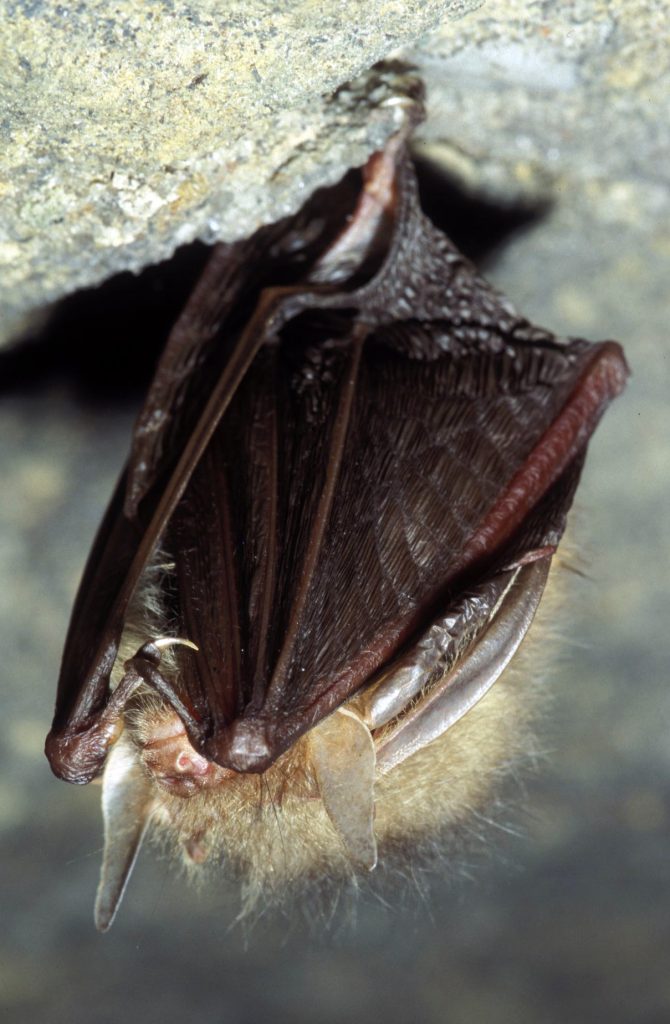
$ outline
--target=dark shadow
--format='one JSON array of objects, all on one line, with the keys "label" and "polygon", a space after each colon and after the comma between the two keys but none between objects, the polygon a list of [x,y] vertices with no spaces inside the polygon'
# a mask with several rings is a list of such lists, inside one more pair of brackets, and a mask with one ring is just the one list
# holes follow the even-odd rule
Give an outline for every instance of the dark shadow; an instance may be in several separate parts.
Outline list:
[{"label": "dark shadow", "polygon": [[[60,302],[48,313],[46,323],[0,353],[0,395],[36,389],[60,380],[72,387],[81,403],[98,407],[109,402],[129,401],[138,404],[150,380],[155,363],[167,337],[202,270],[211,249],[200,242],[180,248],[171,259],[145,269],[139,276],[128,272],[116,275],[98,287],[79,291]],[[500,205],[468,193],[425,161],[417,161],[422,207],[431,218],[475,264],[486,266],[509,237],[537,220],[547,207],[523,205]]]},{"label": "dark shadow", "polygon": [[434,164],[419,158],[414,160],[418,176],[421,206],[434,224],[444,232],[465,255],[483,269],[492,264],[498,252],[513,236],[542,219],[548,212],[550,205],[547,200],[529,200],[525,202],[497,203],[487,197],[467,191],[452,177],[437,169]]},{"label": "dark shadow", "polygon": [[72,386],[81,402],[96,405],[121,399],[140,400],[151,378],[156,361],[171,328],[184,306],[209,256],[210,247],[197,242],[179,249],[171,259],[147,268],[137,275],[127,272],[115,275],[98,287],[80,290],[55,305],[47,314],[46,322],[0,354],[0,395],[19,390],[32,389],[60,380]]}]

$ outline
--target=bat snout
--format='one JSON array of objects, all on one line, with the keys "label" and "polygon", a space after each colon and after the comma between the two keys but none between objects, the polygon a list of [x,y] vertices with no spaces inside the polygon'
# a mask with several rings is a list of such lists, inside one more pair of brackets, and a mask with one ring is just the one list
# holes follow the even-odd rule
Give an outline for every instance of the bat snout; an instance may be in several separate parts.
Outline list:
[{"label": "bat snout", "polygon": [[176,715],[157,724],[153,729],[151,737],[140,744],[140,752],[142,761],[161,789],[173,795],[184,797],[192,796],[199,791],[217,786],[229,776],[230,772],[204,757],[193,748],[185,732],[183,725]]}]

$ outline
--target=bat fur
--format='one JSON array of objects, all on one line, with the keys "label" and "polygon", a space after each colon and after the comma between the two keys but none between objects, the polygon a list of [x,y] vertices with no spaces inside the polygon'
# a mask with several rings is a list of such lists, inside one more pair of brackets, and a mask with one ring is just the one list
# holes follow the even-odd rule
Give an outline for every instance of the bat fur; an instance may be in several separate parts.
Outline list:
[{"label": "bat fur", "polygon": [[[303,737],[263,774],[232,774],[223,784],[185,798],[163,791],[147,768],[155,794],[149,837],[183,866],[192,882],[210,885],[223,866],[225,875],[241,885],[241,919],[254,920],[268,909],[299,900],[325,917],[349,893],[363,887],[381,895],[390,881],[396,894],[399,880],[411,887],[425,884],[426,875],[438,870],[449,878],[458,875],[487,842],[491,830],[507,820],[518,784],[535,767],[539,754],[536,723],[548,701],[545,680],[554,659],[569,579],[563,563],[571,541],[563,539],[560,558],[555,558],[535,622],[504,675],[485,697],[446,733],[383,776],[378,772],[375,784],[375,833],[380,847],[380,870],[372,874],[356,869],[317,792],[309,765],[308,737]],[[160,603],[160,569],[148,572],[130,611],[133,624],[125,631],[114,678],[121,678],[124,662],[150,632],[155,635],[166,631]],[[140,691],[125,714],[127,735],[141,761],[142,746],[175,714],[153,691]],[[178,671],[173,648],[168,670]]]}]

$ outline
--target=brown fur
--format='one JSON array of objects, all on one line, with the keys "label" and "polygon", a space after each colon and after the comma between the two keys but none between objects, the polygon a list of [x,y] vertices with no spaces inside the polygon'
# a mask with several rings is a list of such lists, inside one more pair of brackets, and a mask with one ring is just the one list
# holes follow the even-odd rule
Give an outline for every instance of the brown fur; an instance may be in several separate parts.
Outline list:
[{"label": "brown fur", "polygon": [[[377,779],[375,828],[381,871],[413,870],[415,857],[420,864],[459,843],[465,833],[479,834],[498,798],[503,781],[537,758],[533,724],[542,699],[540,685],[547,659],[547,628],[551,634],[560,600],[556,583],[560,569],[553,569],[536,620],[509,668],[484,699],[439,739]],[[184,799],[156,788],[156,807],[153,819],[155,837],[180,850],[190,874],[203,873],[202,860],[223,861],[228,871],[242,883],[242,917],[279,900],[289,891],[348,883],[356,887],[360,881],[318,795],[307,756],[308,744],[303,737],[264,774],[234,775],[219,786]],[[166,712],[156,696],[141,694],[125,714],[128,730],[141,748]],[[154,636],[159,615],[156,591],[149,591],[149,617],[153,631],[135,628],[126,631],[123,658],[129,657],[146,638]]]}]

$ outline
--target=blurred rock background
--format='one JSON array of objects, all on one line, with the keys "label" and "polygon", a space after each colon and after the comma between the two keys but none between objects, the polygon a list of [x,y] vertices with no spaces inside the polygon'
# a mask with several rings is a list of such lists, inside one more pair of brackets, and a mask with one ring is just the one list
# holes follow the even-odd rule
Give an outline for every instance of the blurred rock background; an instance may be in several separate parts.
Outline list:
[{"label": "blurred rock background", "polygon": [[[290,1021],[563,1022],[567,1019],[661,1024],[670,1014],[670,863],[670,717],[667,571],[670,564],[668,285],[670,278],[670,46],[663,0],[582,0],[562,5],[534,2],[278,4],[272,2],[84,5],[4,0],[0,189],[1,333],[0,627],[2,638],[0,829],[3,868],[0,1003],[5,1021],[223,1021]],[[544,735],[546,762],[530,780],[523,810],[509,817],[519,834],[501,834],[498,853],[474,871],[476,882],[452,889],[435,878],[430,901],[389,911],[374,901],[362,902],[355,925],[315,939],[302,924],[269,920],[247,938],[229,927],[238,909],[234,890],[197,895],[149,850],[143,855],[119,920],[108,937],[96,936],[90,914],[100,855],[99,790],[66,786],[52,778],[42,754],[70,606],[88,547],[123,458],[151,360],[205,254],[197,245],[138,279],[126,273],[45,315],[45,305],[94,283],[169,256],[184,241],[237,237],[297,206],[313,188],[363,160],[393,130],[395,114],[385,74],[368,70],[378,59],[400,56],[418,67],[428,86],[428,116],[416,142],[430,209],[526,314],[561,333],[624,341],[634,376],[593,440],[572,523],[586,577],[571,581],[564,653],[549,682],[555,697]]]}]

